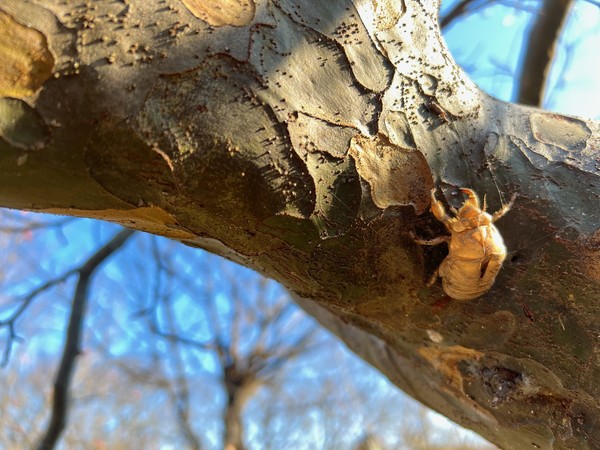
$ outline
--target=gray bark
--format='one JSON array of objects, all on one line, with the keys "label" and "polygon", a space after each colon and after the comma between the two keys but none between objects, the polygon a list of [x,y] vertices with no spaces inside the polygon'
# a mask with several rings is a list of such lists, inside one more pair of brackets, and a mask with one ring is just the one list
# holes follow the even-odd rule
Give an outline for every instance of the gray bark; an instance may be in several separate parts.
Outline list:
[{"label": "gray bark", "polygon": [[[0,53],[0,206],[105,219],[201,247],[247,265],[283,283],[315,317],[337,333],[353,349],[413,397],[505,448],[599,449],[600,368],[597,294],[600,288],[599,123],[497,101],[481,92],[454,63],[439,34],[436,2],[278,0],[180,1],[96,1],[74,6],[51,0],[36,2],[10,0],[0,5],[0,25],[18,52]],[[491,212],[516,192],[519,196],[513,209],[498,224],[511,253],[491,290],[478,300],[460,303],[446,297],[439,284],[426,288],[426,281],[444,257],[444,248],[422,248],[411,240],[411,232],[427,240],[444,232],[429,212],[429,191],[440,186],[451,206],[461,206],[455,188],[468,186],[486,197]]]}]

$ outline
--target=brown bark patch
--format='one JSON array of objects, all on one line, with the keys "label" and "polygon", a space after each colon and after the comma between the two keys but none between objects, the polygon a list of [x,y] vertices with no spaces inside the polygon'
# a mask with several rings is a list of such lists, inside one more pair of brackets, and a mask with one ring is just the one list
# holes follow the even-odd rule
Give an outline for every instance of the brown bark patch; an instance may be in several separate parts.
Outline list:
[{"label": "brown bark patch", "polygon": [[463,383],[463,376],[459,368],[459,363],[464,360],[471,361],[478,361],[483,355],[481,352],[460,346],[440,347],[423,347],[419,349],[420,355],[428,361],[446,380],[448,385],[452,387],[454,391],[459,392],[464,394]]},{"label": "brown bark patch", "polygon": [[254,17],[256,7],[252,0],[181,0],[187,9],[196,17],[215,27],[220,27],[228,25],[233,26],[245,26],[251,23]]},{"label": "brown bark patch", "polygon": [[423,214],[429,206],[429,193],[433,186],[433,178],[426,160],[420,152],[405,149],[393,144],[383,136],[379,135],[373,139],[357,135],[352,139],[349,152],[356,162],[356,168],[361,177],[368,182],[371,188],[372,199],[376,206],[382,209],[392,206],[413,205],[417,214]]},{"label": "brown bark patch", "polygon": [[588,279],[598,282],[600,282],[600,228],[593,233],[587,241],[584,251],[580,253],[580,266]]},{"label": "brown bark patch", "polygon": [[52,74],[55,61],[48,47],[48,43],[44,35],[36,29],[20,24],[5,12],[0,11],[0,96],[8,96],[20,98],[33,95]]},{"label": "brown bark patch", "polygon": [[444,346],[422,347],[418,349],[418,353],[423,357],[444,380],[443,383],[445,391],[473,412],[473,418],[477,418],[487,420],[491,422],[497,422],[492,414],[480,405],[465,392],[465,377],[460,367],[466,366],[477,367],[481,358],[486,355],[478,351],[458,345],[453,346]]}]

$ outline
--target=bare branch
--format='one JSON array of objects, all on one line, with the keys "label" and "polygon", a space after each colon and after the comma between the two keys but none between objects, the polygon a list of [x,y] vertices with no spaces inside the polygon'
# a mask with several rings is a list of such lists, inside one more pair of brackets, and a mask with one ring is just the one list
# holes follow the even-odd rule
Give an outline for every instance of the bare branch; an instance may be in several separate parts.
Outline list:
[{"label": "bare branch", "polygon": [[527,44],[524,48],[521,66],[520,82],[517,87],[517,102],[534,106],[541,106],[543,101],[548,77],[560,34],[574,0],[545,0],[538,13],[537,17],[530,30]]},{"label": "bare branch", "polygon": [[79,277],[73,299],[62,359],[55,379],[52,411],[50,421],[47,429],[37,448],[39,450],[53,450],[66,425],[69,406],[69,389],[75,369],[76,358],[80,353],[81,338],[88,297],[88,290],[91,279],[95,272],[105,260],[125,244],[125,243],[136,231],[125,229],[115,235],[115,237],[95,253],[77,270]]},{"label": "bare branch", "polygon": [[445,16],[440,19],[440,25],[442,29],[446,29],[448,27],[454,22],[463,16],[471,13],[475,10],[483,7],[491,1],[489,0],[485,0],[478,5],[476,4],[477,0],[462,0],[455,5]]},{"label": "bare branch", "polygon": [[170,344],[179,343],[204,351],[209,350],[215,350],[215,345],[209,342],[203,342],[185,336],[178,333],[174,325],[174,319],[171,318],[170,322],[172,331],[165,331],[160,325],[158,317],[159,311],[159,301],[163,301],[165,313],[169,318],[171,314],[169,302],[169,295],[163,293],[163,277],[173,280],[177,273],[164,263],[165,259],[160,252],[158,238],[152,237],[152,250],[153,260],[155,264],[155,271],[153,279],[153,285],[152,304],[139,314],[143,315],[147,315],[149,329],[154,334],[169,341]]},{"label": "bare branch", "polygon": [[56,285],[64,282],[71,276],[77,272],[77,269],[73,269],[56,278],[50,280],[36,288],[20,301],[20,305],[7,319],[0,321],[0,328],[8,328],[9,335],[0,366],[5,367],[10,358],[10,355],[14,341],[19,339],[18,335],[16,334],[15,327],[16,322],[27,309],[36,297],[45,291]]},{"label": "bare branch", "polygon": [[198,341],[176,333],[162,331],[153,319],[150,326],[150,331],[154,334],[172,343],[178,343],[201,350],[207,351],[210,350],[216,350],[216,346],[212,344]]},{"label": "bare branch", "polygon": [[[170,353],[176,373],[172,385],[170,386],[169,393],[175,408],[178,426],[189,445],[192,450],[201,450],[202,446],[198,437],[194,431],[190,419],[190,391],[184,362],[179,345],[180,341],[175,339],[169,339]],[[166,304],[169,300],[168,297],[165,301],[165,314],[168,328],[175,330],[176,326],[171,304]]]},{"label": "bare branch", "polygon": [[586,2],[593,5],[599,7],[600,9],[600,1],[594,0],[583,0]]}]

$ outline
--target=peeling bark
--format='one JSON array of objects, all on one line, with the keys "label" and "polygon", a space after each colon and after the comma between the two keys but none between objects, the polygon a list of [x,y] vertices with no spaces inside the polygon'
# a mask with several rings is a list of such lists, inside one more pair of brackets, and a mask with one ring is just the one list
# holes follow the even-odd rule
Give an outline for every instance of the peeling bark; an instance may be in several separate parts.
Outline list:
[{"label": "peeling bark", "polygon": [[[32,35],[42,36],[33,47],[50,51],[52,59],[21,44],[18,60],[39,60],[52,67],[52,77],[33,76],[34,63],[16,67],[28,87],[9,94],[0,106],[0,205],[7,207],[100,218],[177,239],[238,261],[282,282],[313,315],[343,338],[348,345],[413,397],[505,448],[598,449],[600,365],[597,294],[600,288],[599,123],[500,102],[482,93],[455,64],[440,37],[436,2],[278,0],[229,2],[240,11],[223,15],[212,10],[214,2],[164,1],[159,3],[99,1],[76,5],[50,0],[35,2],[11,0],[0,5],[1,26],[26,27]],[[435,185],[442,189],[450,206],[459,206],[456,187],[469,187],[486,196],[490,210],[497,210],[515,191],[520,197],[499,226],[510,253],[492,289],[479,299],[465,303],[446,298],[439,284],[429,288],[424,284],[445,256],[442,248],[423,249],[410,238],[411,231],[425,239],[443,234],[442,226],[427,212],[428,193]],[[0,50],[0,73],[12,61]]]}]

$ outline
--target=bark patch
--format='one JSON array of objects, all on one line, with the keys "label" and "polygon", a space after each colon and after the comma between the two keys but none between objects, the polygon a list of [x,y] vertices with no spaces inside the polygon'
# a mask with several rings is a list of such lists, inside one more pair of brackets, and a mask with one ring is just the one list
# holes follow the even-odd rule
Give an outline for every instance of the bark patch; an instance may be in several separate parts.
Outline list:
[{"label": "bark patch", "polygon": [[600,283],[600,228],[593,233],[587,241],[587,244],[584,251],[580,253],[580,266],[588,278]]},{"label": "bark patch", "polygon": [[406,11],[406,7],[404,1],[390,0],[379,0],[374,2],[375,8],[376,25],[378,30],[387,30],[395,26]]},{"label": "bark patch", "polygon": [[452,387],[457,392],[464,394],[463,383],[463,376],[459,367],[460,361],[478,361],[484,354],[475,350],[466,348],[461,346],[452,346],[450,347],[423,347],[419,349],[420,355],[425,359],[442,375],[446,378],[447,385]]},{"label": "bark patch", "polygon": [[357,135],[351,142],[349,152],[356,162],[357,170],[361,177],[368,182],[371,188],[372,199],[376,206],[382,209],[393,206],[412,205],[418,215],[424,213],[429,206],[429,192],[433,187],[433,179],[428,164],[420,152],[404,149],[389,142],[384,136],[380,135],[373,139]]},{"label": "bark patch", "polygon": [[565,151],[581,151],[585,149],[587,141],[591,135],[591,131],[584,121],[573,118],[551,114],[535,113],[531,115],[531,126],[534,137],[539,141],[559,148]]},{"label": "bark patch", "polygon": [[[343,50],[350,64],[350,69],[360,84],[371,91],[380,92],[384,91],[390,83],[393,72],[393,68],[386,58],[379,52],[370,36],[360,15],[351,2],[345,1],[289,0],[284,1],[276,0],[277,6],[283,11],[296,23],[300,23],[315,31],[335,40]],[[382,18],[386,20],[390,11],[394,11],[397,1],[390,4],[385,3],[386,11],[380,11]]]},{"label": "bark patch", "polygon": [[173,216],[157,206],[150,206],[131,209],[120,210],[116,209],[94,210],[86,210],[70,208],[54,208],[42,210],[47,213],[73,216],[91,218],[103,220],[119,224],[137,230],[178,240],[189,239],[195,239],[196,236],[179,225]]},{"label": "bark patch", "polygon": [[300,26],[280,11],[274,10],[274,17],[277,23],[277,27],[257,26],[253,34],[252,52],[249,61],[261,76],[263,83],[269,88],[256,91],[259,98],[272,106],[277,115],[285,121],[291,113],[299,112],[339,126],[354,128],[368,133],[375,125],[379,103],[378,96],[364,88],[353,76],[351,63],[341,47],[336,40]]},{"label": "bark patch", "polygon": [[472,369],[479,366],[479,362],[485,355],[479,351],[458,345],[446,346],[420,347],[418,352],[444,380],[445,391],[462,403],[473,413],[472,419],[482,419],[497,423],[497,421],[491,413],[481,406],[465,392],[465,387],[466,377],[463,373],[466,367]]},{"label": "bark patch", "polygon": [[39,31],[21,24],[16,21],[9,15],[0,10],[0,62],[0,96],[10,96],[20,98],[33,95],[52,74],[55,61],[49,49],[45,36]]},{"label": "bark patch", "polygon": [[293,150],[287,127],[277,119],[273,109],[259,100],[255,94],[263,88],[246,66],[226,57],[219,56],[207,60],[195,70],[179,74],[165,75],[154,86],[137,118],[140,135],[157,137],[146,142],[168,165],[173,177],[178,180],[182,191],[198,206],[207,207],[211,205],[223,214],[250,217],[260,221],[277,214],[286,214],[299,218],[309,218],[315,207],[315,194],[314,183],[305,164]]},{"label": "bark patch", "polygon": [[43,120],[37,112],[22,100],[11,98],[0,98],[0,136],[10,144],[18,148],[26,150],[34,150],[43,147],[48,136],[49,132]]},{"label": "bark patch", "polygon": [[220,27],[228,25],[241,27],[251,23],[255,14],[255,3],[251,0],[181,0],[187,9],[196,17],[215,27]]}]

